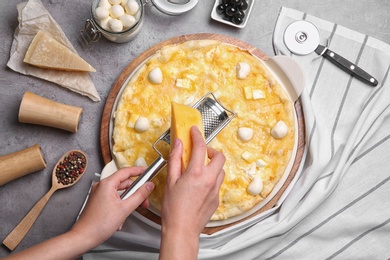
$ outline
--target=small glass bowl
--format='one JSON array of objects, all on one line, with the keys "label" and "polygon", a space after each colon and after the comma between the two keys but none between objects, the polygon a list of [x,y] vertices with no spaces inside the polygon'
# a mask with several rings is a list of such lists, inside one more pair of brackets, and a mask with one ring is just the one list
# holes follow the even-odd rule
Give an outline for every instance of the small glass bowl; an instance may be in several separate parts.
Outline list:
[{"label": "small glass bowl", "polygon": [[143,0],[136,0],[140,7],[139,11],[136,13],[136,17],[137,21],[132,27],[120,32],[113,32],[106,29],[101,26],[99,19],[95,17],[95,10],[98,6],[101,0],[95,0],[92,4],[91,11],[91,19],[87,19],[84,30],[82,32],[82,36],[85,42],[90,46],[93,42],[97,42],[100,39],[102,35],[107,39],[113,42],[118,43],[123,43],[128,42],[135,38],[139,33],[144,21],[144,5]]}]

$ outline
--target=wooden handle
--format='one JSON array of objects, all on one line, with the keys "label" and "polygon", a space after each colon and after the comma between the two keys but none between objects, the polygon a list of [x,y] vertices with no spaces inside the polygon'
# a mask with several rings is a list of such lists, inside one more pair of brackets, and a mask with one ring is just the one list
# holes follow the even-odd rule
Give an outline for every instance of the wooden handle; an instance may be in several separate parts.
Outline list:
[{"label": "wooden handle", "polygon": [[53,186],[35,205],[21,221],[4,240],[3,243],[5,246],[11,250],[14,250],[16,247],[21,241],[25,236],[33,225],[43,209],[51,196],[57,189],[57,187]]},{"label": "wooden handle", "polygon": [[19,122],[26,123],[36,124],[41,125],[48,126],[61,129],[71,132],[77,132],[78,130],[79,123],[83,109],[78,107],[71,106],[53,101],[39,96],[34,94],[30,92],[26,92],[22,100],[19,111]]},{"label": "wooden handle", "polygon": [[40,146],[37,144],[23,150],[6,155],[0,157],[0,186],[13,180],[21,177],[30,173],[46,168],[46,163],[43,157]]}]

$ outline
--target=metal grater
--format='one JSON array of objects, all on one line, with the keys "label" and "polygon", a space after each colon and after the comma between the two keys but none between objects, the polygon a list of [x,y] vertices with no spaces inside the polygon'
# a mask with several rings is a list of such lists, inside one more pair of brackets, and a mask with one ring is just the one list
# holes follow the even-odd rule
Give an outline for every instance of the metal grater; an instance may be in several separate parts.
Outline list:
[{"label": "metal grater", "polygon": [[[212,93],[208,93],[199,100],[199,101],[195,103],[193,107],[199,110],[201,114],[204,127],[206,145],[207,144],[235,117],[235,113],[227,109],[222,106]],[[170,144],[170,129],[169,129],[159,137],[153,146],[154,150],[159,154],[159,157],[146,169],[144,173],[139,176],[132,184],[129,188],[122,193],[121,198],[122,200],[127,198],[133,194],[137,190],[145,183],[153,179],[158,173],[167,163],[160,151],[156,147],[159,141],[163,141]]]}]

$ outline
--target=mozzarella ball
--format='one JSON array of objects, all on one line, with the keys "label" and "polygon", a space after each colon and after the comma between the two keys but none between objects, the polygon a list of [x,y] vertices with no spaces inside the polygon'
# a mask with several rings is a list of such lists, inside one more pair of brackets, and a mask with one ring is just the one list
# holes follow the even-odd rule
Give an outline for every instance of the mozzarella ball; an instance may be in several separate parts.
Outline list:
[{"label": "mozzarella ball", "polygon": [[123,15],[125,14],[124,8],[120,5],[113,5],[110,9],[110,14],[112,18],[118,18]]},{"label": "mozzarella ball", "polygon": [[271,132],[271,134],[274,138],[279,139],[280,139],[286,136],[288,132],[288,128],[284,121],[278,121],[272,129]]},{"label": "mozzarella ball", "polygon": [[139,132],[145,132],[149,129],[150,123],[149,125],[149,120],[145,117],[140,116],[135,123],[134,129]]},{"label": "mozzarella ball", "polygon": [[104,29],[109,31],[111,30],[108,25],[108,23],[111,19],[112,21],[112,19],[109,15],[106,19],[100,20],[100,24],[103,29],[104,27]]},{"label": "mozzarella ball", "polygon": [[109,10],[103,7],[97,7],[95,10],[95,14],[96,18],[100,19],[98,20],[103,20],[107,18],[109,15]]},{"label": "mozzarella ball", "polygon": [[241,79],[245,79],[248,75],[250,71],[250,65],[247,63],[243,62],[239,62],[237,66],[236,67],[236,74],[237,78]]},{"label": "mozzarella ball", "polygon": [[135,17],[136,21],[140,20],[141,16],[141,12],[138,12],[133,15]]},{"label": "mozzarella ball", "polygon": [[125,6],[125,9],[128,14],[133,15],[137,13],[140,7],[138,3],[137,4],[136,0],[128,0],[128,1]]},{"label": "mozzarella ball", "polygon": [[113,5],[117,5],[121,4],[122,0],[107,0]]},{"label": "mozzarella ball", "polygon": [[148,76],[150,82],[154,84],[161,84],[162,82],[162,73],[161,69],[157,67],[158,68],[156,68],[151,71],[150,72]]},{"label": "mozzarella ball", "polygon": [[263,188],[263,183],[261,177],[257,176],[255,176],[252,180],[247,189],[247,190],[250,194],[255,196],[260,194]]},{"label": "mozzarella ball", "polygon": [[108,28],[112,31],[115,32],[121,32],[123,29],[123,25],[121,21],[117,19],[110,19],[107,23]]},{"label": "mozzarella ball", "polygon": [[106,9],[110,9],[111,7],[111,5],[108,0],[101,0],[98,5],[100,7],[102,7]]},{"label": "mozzarella ball", "polygon": [[249,141],[253,136],[253,130],[250,128],[244,127],[240,127],[238,130],[238,137],[243,141]]},{"label": "mozzarella ball", "polygon": [[127,5],[128,0],[122,0],[120,4],[124,7],[125,7],[126,3]]},{"label": "mozzarella ball", "polygon": [[125,15],[120,16],[120,18],[119,18],[122,23],[124,28],[130,28],[134,25],[136,21],[134,17],[133,16],[128,14],[123,14]]}]

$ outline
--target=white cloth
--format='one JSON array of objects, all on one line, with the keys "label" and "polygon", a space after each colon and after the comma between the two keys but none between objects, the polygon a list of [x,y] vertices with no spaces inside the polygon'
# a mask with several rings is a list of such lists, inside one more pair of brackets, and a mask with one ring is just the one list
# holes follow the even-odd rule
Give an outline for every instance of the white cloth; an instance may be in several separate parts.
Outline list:
[{"label": "white cloth", "polygon": [[[373,38],[295,10],[282,7],[274,32],[274,46],[276,54],[290,55],[304,68],[306,79],[305,88],[301,97],[305,119],[307,152],[304,164],[299,171],[300,176],[283,202],[268,212],[266,218],[262,215],[235,229],[207,236],[202,236],[198,259],[390,259],[390,131],[390,83],[388,79],[390,66],[390,46]],[[369,72],[378,79],[379,85],[375,88],[362,83],[341,70],[322,57],[315,59],[318,55],[314,53],[304,56],[295,56],[288,51],[283,42],[283,34],[286,27],[295,20],[308,20],[318,27],[322,44],[328,37],[332,39],[330,48]],[[125,232],[119,232],[105,243],[85,255],[85,259],[158,259],[159,230],[154,228],[132,216],[126,224]]]}]

